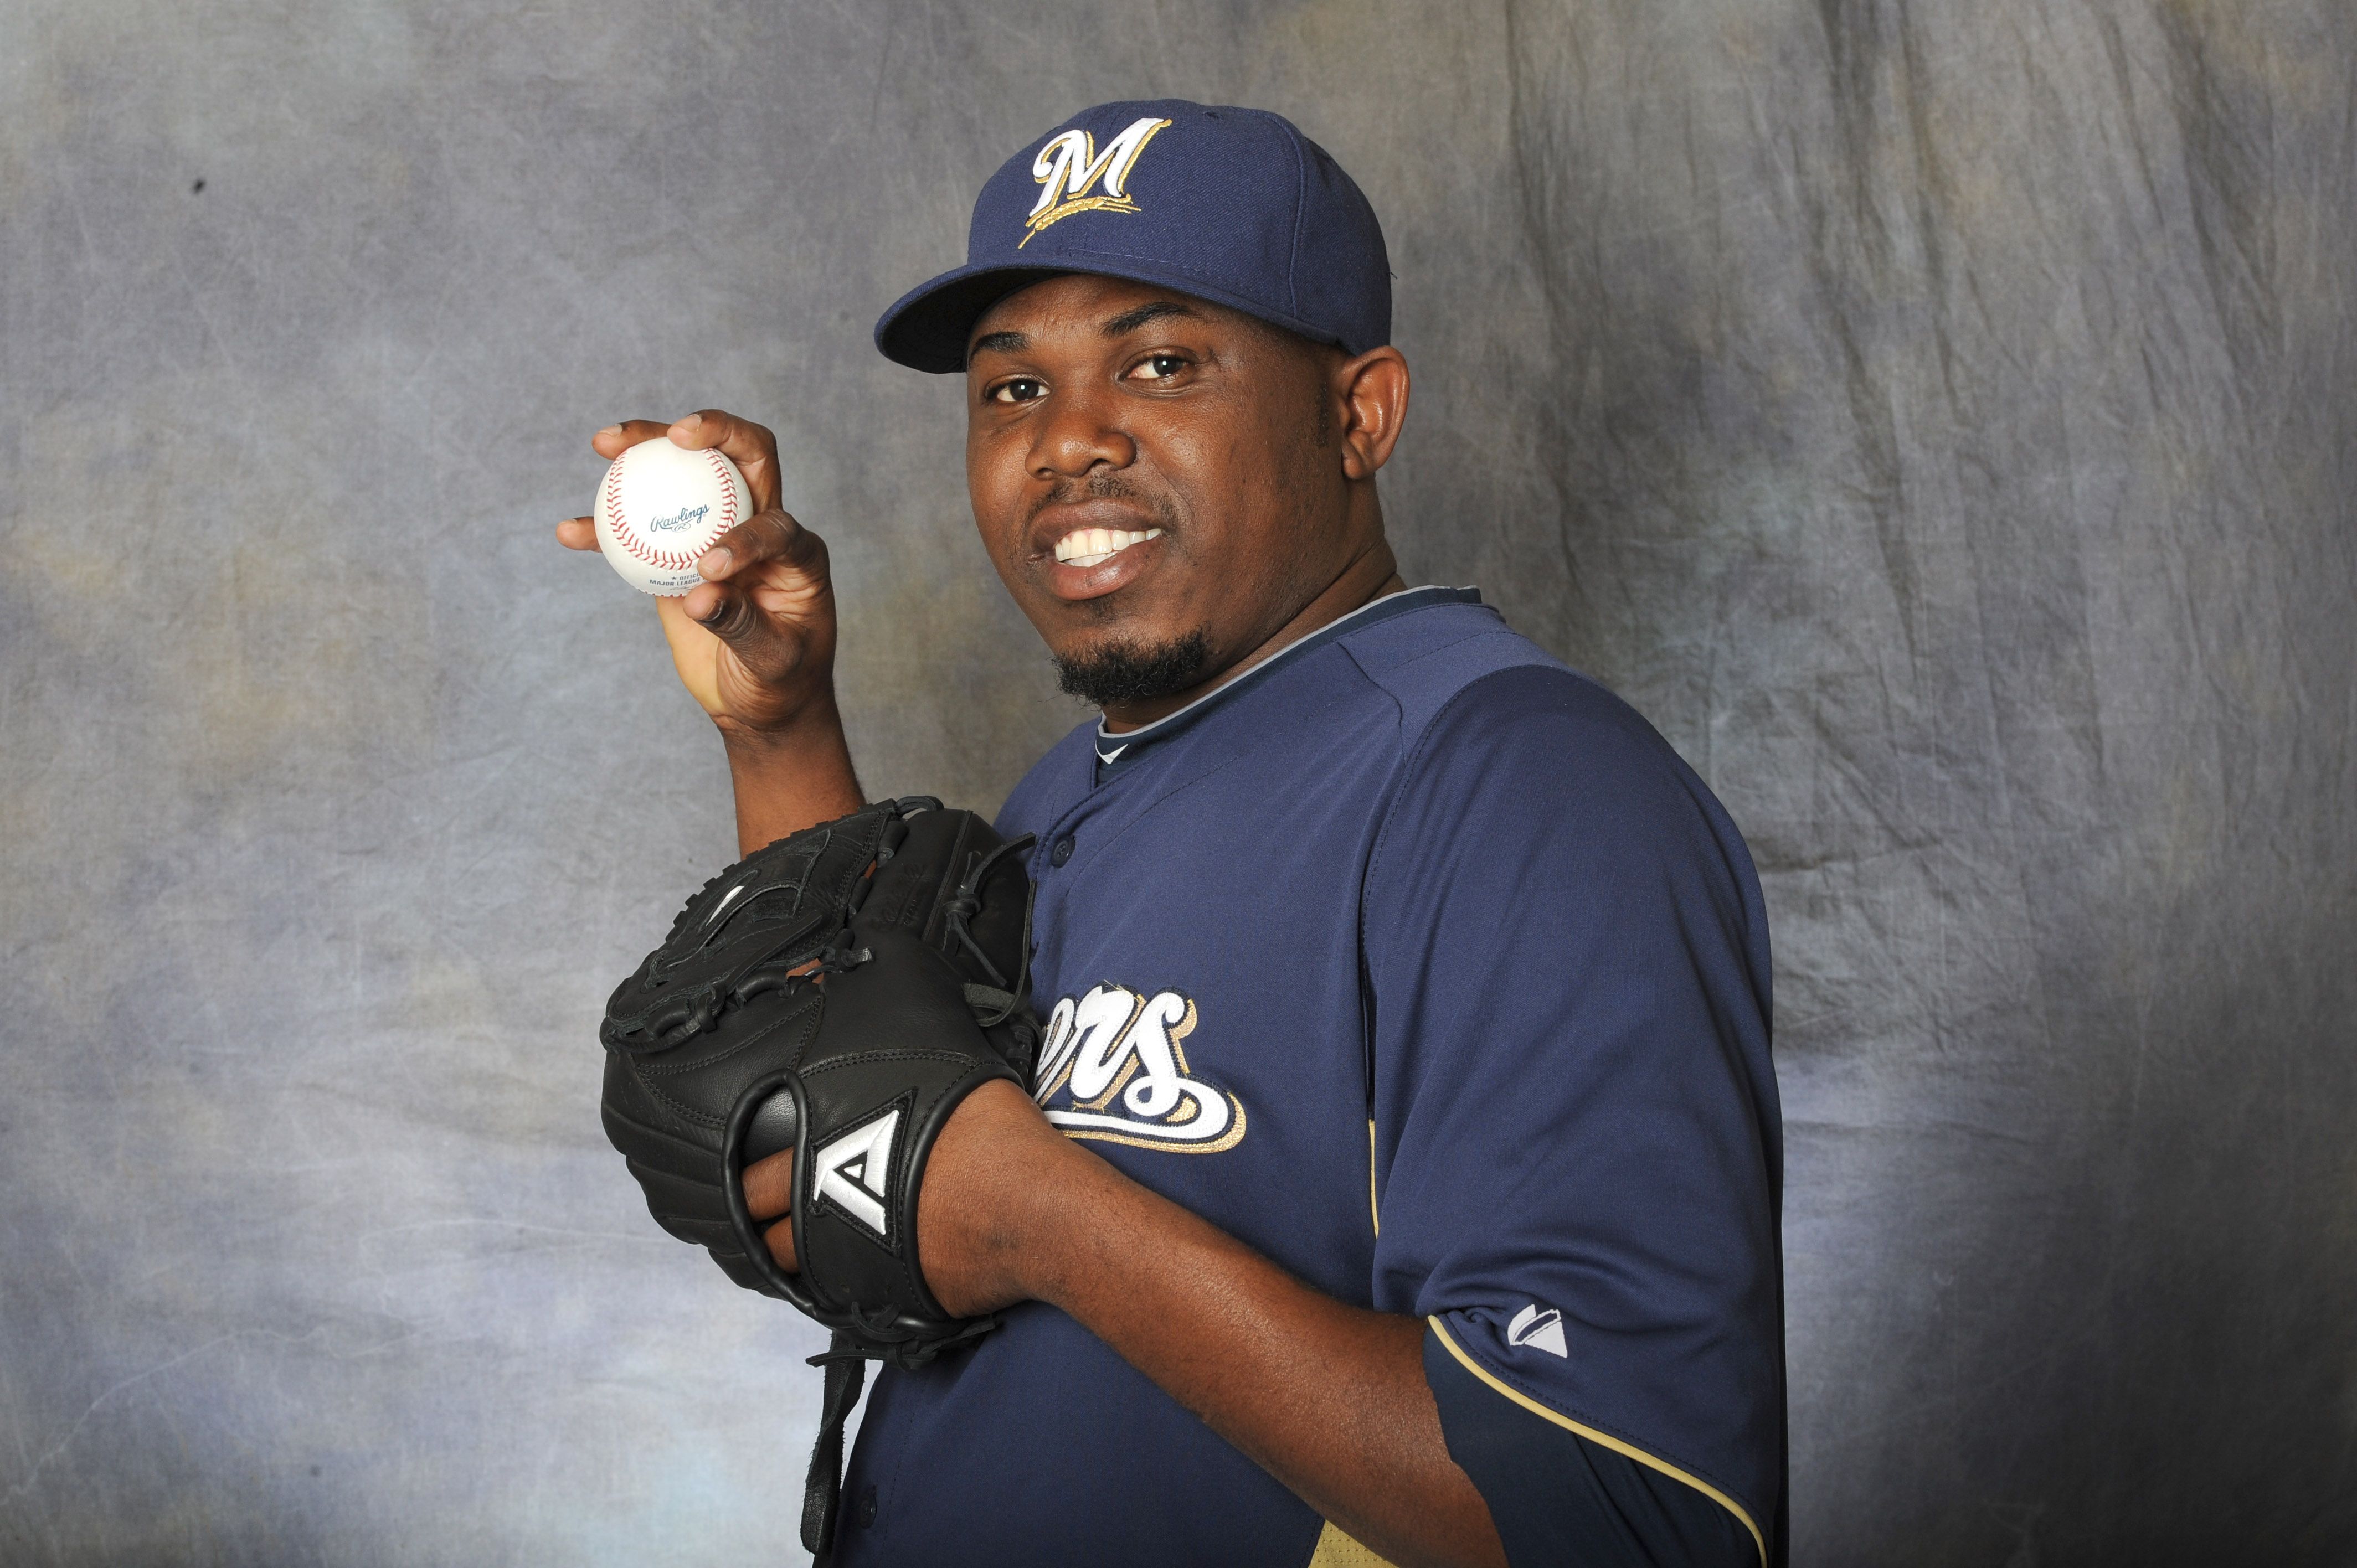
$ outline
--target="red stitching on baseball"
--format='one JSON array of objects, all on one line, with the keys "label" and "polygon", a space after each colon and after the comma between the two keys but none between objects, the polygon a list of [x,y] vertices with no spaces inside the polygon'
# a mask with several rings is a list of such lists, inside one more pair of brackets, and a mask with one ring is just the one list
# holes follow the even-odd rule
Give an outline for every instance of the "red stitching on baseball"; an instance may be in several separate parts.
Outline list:
[{"label": "red stitching on baseball", "polygon": [[[619,503],[620,459],[608,473],[604,497],[609,534],[634,558],[658,570],[677,571],[690,569],[704,552],[692,554],[654,549],[623,521]],[[737,509],[737,486],[731,482],[721,455],[711,449],[704,449],[722,489],[721,533],[735,526]]]},{"label": "red stitching on baseball", "polygon": [[725,532],[736,525],[737,485],[731,481],[727,461],[715,449],[705,449],[716,477],[720,483],[724,497],[721,532]]}]

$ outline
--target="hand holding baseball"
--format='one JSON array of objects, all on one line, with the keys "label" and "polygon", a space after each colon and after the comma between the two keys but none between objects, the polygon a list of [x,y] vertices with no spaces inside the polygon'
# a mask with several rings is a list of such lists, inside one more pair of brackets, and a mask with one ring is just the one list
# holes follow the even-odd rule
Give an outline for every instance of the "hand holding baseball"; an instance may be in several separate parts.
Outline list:
[{"label": "hand holding baseball", "polygon": [[[669,425],[641,419],[607,427],[592,436],[592,447],[610,461],[642,442],[666,437],[683,450],[716,450],[735,463],[751,494],[753,515],[719,536],[695,564],[704,582],[683,596],[655,600],[678,673],[689,691],[724,731],[757,736],[781,731],[822,699],[830,708],[836,626],[825,543],[779,508],[780,484],[775,438],[768,429],[717,410],[705,410]],[[595,521],[584,515],[557,525],[558,542],[576,551],[599,551]]]}]

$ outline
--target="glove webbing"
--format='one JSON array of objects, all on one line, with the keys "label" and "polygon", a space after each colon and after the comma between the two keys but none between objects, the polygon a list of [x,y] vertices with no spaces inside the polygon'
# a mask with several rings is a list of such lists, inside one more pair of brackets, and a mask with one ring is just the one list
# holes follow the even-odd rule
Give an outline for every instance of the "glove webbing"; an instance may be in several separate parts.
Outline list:
[{"label": "glove webbing", "polygon": [[807,1475],[802,1529],[802,1544],[813,1556],[813,1568],[828,1568],[840,1510],[843,1439],[848,1416],[858,1398],[865,1381],[865,1359],[847,1335],[838,1329],[834,1335],[830,1352],[809,1359],[809,1364],[824,1368],[824,1380],[821,1420]]}]

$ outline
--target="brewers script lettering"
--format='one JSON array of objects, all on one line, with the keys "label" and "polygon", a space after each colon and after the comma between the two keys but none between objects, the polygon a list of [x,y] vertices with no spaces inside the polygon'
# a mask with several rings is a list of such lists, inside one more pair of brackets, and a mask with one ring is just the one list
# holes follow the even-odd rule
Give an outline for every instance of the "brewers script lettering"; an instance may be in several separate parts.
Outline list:
[{"label": "brewers script lettering", "polygon": [[1122,985],[1106,983],[1058,1002],[1048,1019],[1036,1079],[1035,1097],[1049,1121],[1073,1137],[1197,1153],[1211,1153],[1232,1147],[1245,1133],[1245,1112],[1232,1095],[1193,1077],[1181,1044],[1200,1022],[1194,1003],[1178,992],[1162,991],[1146,997]]}]

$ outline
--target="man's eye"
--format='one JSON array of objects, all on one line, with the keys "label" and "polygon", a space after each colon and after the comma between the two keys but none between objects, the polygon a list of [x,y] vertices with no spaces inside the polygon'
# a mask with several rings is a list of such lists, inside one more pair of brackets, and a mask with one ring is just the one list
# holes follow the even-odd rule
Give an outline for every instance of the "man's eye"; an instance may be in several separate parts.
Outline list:
[{"label": "man's eye", "polygon": [[1134,377],[1153,380],[1168,380],[1186,369],[1187,361],[1177,354],[1155,354],[1147,358],[1129,373]]},{"label": "man's eye", "polygon": [[994,401],[1012,403],[1032,401],[1045,393],[1044,383],[1033,379],[1018,378],[1002,383],[991,389],[988,396]]}]

